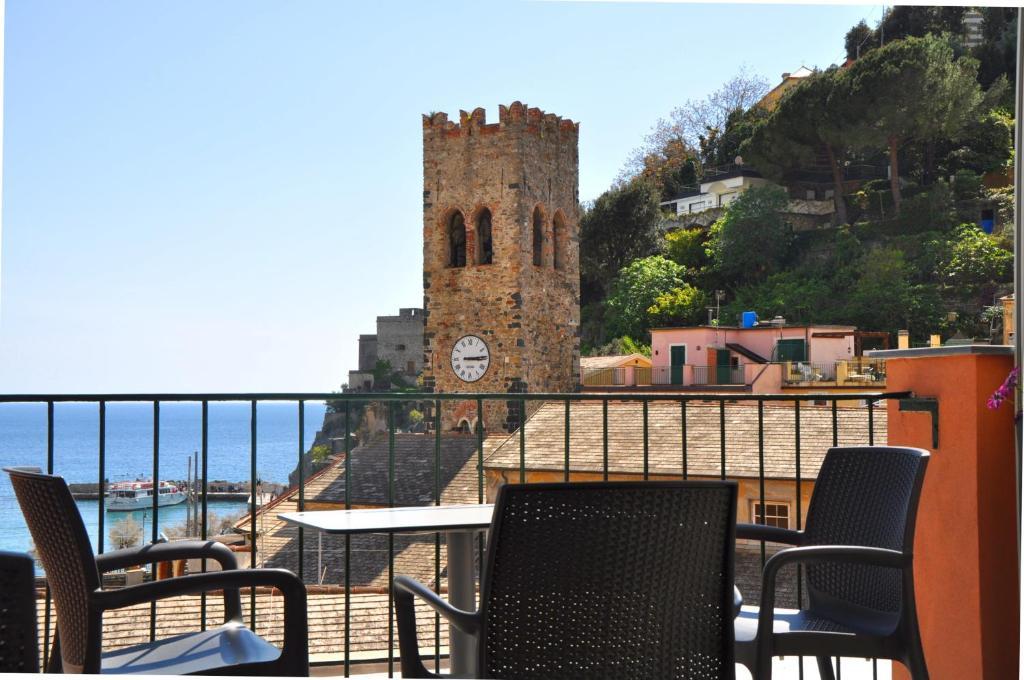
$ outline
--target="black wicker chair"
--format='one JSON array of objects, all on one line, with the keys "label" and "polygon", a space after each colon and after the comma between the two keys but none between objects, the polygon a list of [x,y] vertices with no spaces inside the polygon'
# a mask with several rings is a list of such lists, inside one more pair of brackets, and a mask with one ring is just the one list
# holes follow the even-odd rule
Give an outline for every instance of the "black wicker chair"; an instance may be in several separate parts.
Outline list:
[{"label": "black wicker chair", "polygon": [[504,485],[499,491],[485,558],[479,612],[458,611],[425,586],[405,576],[394,581],[403,677],[434,677],[421,662],[417,640],[413,595],[420,597],[458,629],[477,637],[477,676],[489,678],[642,678],[733,679],[735,671],[732,646],[734,607],[733,579],[736,484],[731,482],[608,482],[604,483]]},{"label": "black wicker chair", "polygon": [[38,673],[38,646],[34,581],[34,563],[30,556],[19,552],[0,551],[0,673]]},{"label": "black wicker chair", "polygon": [[[926,680],[928,676],[920,638],[914,598],[913,548],[916,513],[929,453],[919,448],[877,447],[829,448],[815,484],[803,532],[762,525],[739,524],[736,538],[768,541],[799,546],[778,552],[766,562],[763,573],[760,607],[743,607],[735,625],[737,662],[747,665],[756,680],[771,680],[771,656],[796,655],[816,657],[822,679],[834,679],[830,656],[893,659],[906,664],[914,680]],[[805,565],[808,606],[804,610],[774,609],[775,585],[780,569],[788,565]]]},{"label": "black wicker chair", "polygon": [[[306,588],[293,573],[280,569],[238,570],[234,556],[226,546],[213,542],[188,541],[154,544],[94,556],[86,530],[66,482],[60,477],[7,467],[12,484],[42,562],[55,603],[58,636],[47,672],[182,674],[261,675],[308,675]],[[223,591],[226,623],[219,627],[106,652],[102,652],[103,616],[105,611],[166,598],[217,590]],[[284,643],[280,651],[243,626],[239,587],[273,586],[284,594]],[[100,573],[136,565],[190,558],[204,558],[219,561],[222,571],[190,575],[111,590],[102,590]]]}]

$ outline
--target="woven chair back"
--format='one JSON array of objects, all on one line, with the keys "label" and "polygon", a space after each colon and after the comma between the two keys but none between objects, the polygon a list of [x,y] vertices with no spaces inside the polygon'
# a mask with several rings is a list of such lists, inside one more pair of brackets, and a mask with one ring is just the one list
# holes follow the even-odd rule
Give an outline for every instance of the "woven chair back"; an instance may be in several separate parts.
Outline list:
[{"label": "woven chair back", "polygon": [[[856,545],[903,551],[912,551],[917,503],[929,454],[919,448],[880,447],[833,448],[828,451],[816,481],[808,511],[805,534],[807,545]],[[838,563],[811,564],[805,569],[812,610],[822,599],[888,613],[900,613],[903,603],[901,570],[897,569]]]},{"label": "woven chair back", "polygon": [[72,495],[64,479],[58,476],[8,469],[14,491],[26,521],[41,562],[53,597],[59,630],[61,655],[65,672],[85,667],[89,648],[88,594],[99,587],[100,581],[88,534]]},{"label": "woven chair back", "polygon": [[0,673],[33,673],[38,671],[38,646],[34,581],[34,564],[32,558],[22,553],[0,551]]},{"label": "woven chair back", "polygon": [[736,500],[736,485],[730,482],[630,482],[622,483],[505,485],[499,494],[486,565],[481,607],[484,619],[480,645],[481,678],[684,678],[695,680],[734,678],[732,595]]}]

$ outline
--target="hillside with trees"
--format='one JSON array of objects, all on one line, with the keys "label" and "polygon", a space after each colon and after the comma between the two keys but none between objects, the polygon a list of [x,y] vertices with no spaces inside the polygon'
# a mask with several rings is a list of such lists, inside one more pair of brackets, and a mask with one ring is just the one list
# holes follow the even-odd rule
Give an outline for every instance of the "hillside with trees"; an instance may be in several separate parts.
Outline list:
[{"label": "hillside with trees", "polygon": [[[762,78],[743,72],[701,101],[688,101],[656,125],[628,161],[616,184],[583,210],[580,227],[584,351],[607,348],[608,344],[643,346],[652,327],[707,323],[707,309],[721,290],[721,324],[735,324],[741,310],[755,310],[764,319],[780,314],[790,321],[847,324],[874,331],[910,330],[912,341],[923,342],[930,333],[987,340],[994,329],[996,299],[1012,288],[1012,228],[988,233],[979,225],[982,209],[990,211],[996,225],[1012,224],[1013,89],[1016,22],[1013,10],[983,8],[982,43],[970,48],[964,45],[963,8],[894,7],[874,29],[861,22],[846,35],[847,63],[817,70],[785,93],[773,108],[759,104],[769,88]],[[731,162],[737,155],[772,183],[743,191],[709,228],[686,226],[658,207],[699,182],[709,168]],[[808,167],[818,168],[836,208],[828,228],[797,230],[786,220],[784,206],[799,195]],[[863,177],[850,171],[866,167]]]}]

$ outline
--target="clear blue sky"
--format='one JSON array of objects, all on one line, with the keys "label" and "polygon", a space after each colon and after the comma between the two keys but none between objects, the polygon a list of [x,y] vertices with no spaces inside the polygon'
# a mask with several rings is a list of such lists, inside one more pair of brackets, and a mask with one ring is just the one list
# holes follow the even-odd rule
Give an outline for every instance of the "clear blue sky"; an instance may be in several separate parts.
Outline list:
[{"label": "clear blue sky", "polygon": [[704,97],[744,66],[776,83],[782,72],[840,61],[845,31],[862,17],[877,21],[880,6],[718,5],[521,2],[495,3],[185,1],[175,2],[6,0],[2,277],[0,292],[0,392],[315,390],[336,389],[355,365],[357,334],[375,331],[374,316],[421,304],[421,113],[485,107],[493,120],[499,104],[517,100],[580,121],[580,195],[589,200],[608,187],[628,155],[656,120],[687,99]]}]

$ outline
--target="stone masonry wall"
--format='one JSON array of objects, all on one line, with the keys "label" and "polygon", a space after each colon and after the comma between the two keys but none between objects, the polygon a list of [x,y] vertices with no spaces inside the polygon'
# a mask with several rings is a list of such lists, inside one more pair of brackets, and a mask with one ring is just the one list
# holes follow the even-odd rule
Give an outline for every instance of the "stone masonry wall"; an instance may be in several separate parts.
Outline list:
[{"label": "stone masonry wall", "polygon": [[[498,124],[487,124],[483,108],[461,113],[459,125],[450,121],[444,112],[423,117],[424,161],[424,302],[426,316],[424,340],[424,389],[440,392],[572,392],[579,379],[578,124],[515,102],[510,107],[500,107]],[[487,343],[491,358],[487,373],[475,383],[462,382],[450,369],[450,355],[454,342],[466,334],[477,335]],[[447,234],[450,217],[460,211],[466,223],[466,267],[449,267]],[[491,212],[493,263],[478,263],[477,221],[485,208]],[[516,426],[518,422],[507,422],[510,412],[503,404],[487,402],[484,425],[491,432]],[[441,427],[448,429],[465,420],[476,422],[474,403],[446,408]],[[538,207],[543,218],[543,264],[533,266],[533,213]],[[556,216],[565,227],[563,269],[555,270],[553,241]]]},{"label": "stone masonry wall", "polygon": [[404,374],[411,383],[419,374],[422,368],[423,352],[424,315],[423,310],[414,308],[401,308],[398,316],[378,316],[376,321],[377,325],[377,358],[389,362],[393,370]]}]

